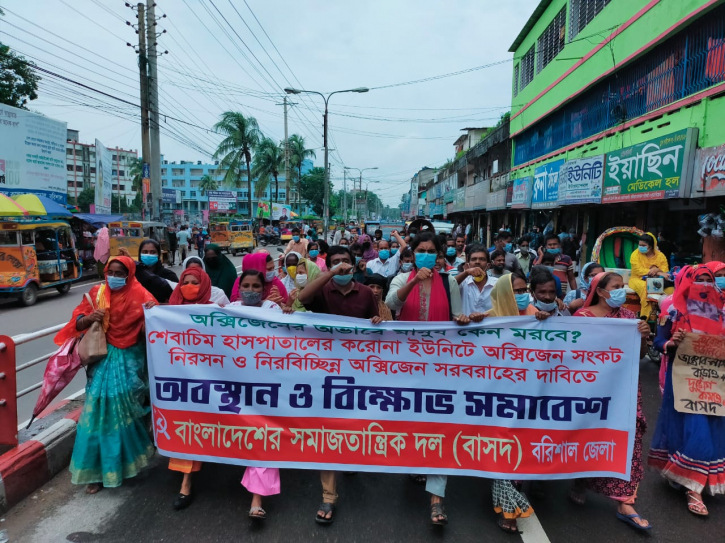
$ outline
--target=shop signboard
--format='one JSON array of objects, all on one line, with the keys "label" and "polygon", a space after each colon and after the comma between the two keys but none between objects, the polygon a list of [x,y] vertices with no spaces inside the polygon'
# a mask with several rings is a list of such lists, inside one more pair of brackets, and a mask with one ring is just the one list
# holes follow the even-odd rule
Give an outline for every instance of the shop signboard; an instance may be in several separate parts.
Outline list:
[{"label": "shop signboard", "polygon": [[562,159],[542,165],[535,169],[533,183],[531,209],[544,209],[555,208],[558,204],[559,176],[560,168],[564,164],[564,160]]},{"label": "shop signboard", "polygon": [[725,195],[725,145],[715,147],[711,147],[697,150],[696,155],[695,168],[692,185],[691,198],[699,198]]},{"label": "shop signboard", "polygon": [[465,187],[462,187],[457,189],[456,190],[455,208],[458,212],[465,208]]},{"label": "shop signboard", "polygon": [[506,193],[507,191],[504,187],[504,189],[489,193],[486,204],[486,210],[489,211],[501,209],[506,209]]},{"label": "shop signboard", "polygon": [[593,203],[601,203],[602,193],[602,185],[604,173],[604,154],[595,156],[577,159],[565,162],[560,169],[558,200],[559,205],[569,205]]},{"label": "shop signboard", "polygon": [[181,191],[167,188],[163,188],[162,193],[163,203],[177,204],[181,204]]},{"label": "shop signboard", "polygon": [[532,176],[527,176],[513,180],[512,188],[513,192],[512,196],[511,205],[511,209],[528,209],[531,205],[531,200]]},{"label": "shop signboard", "polygon": [[473,210],[475,207],[475,185],[465,187],[465,210]]},{"label": "shop signboard", "polygon": [[235,193],[231,191],[210,191],[207,191],[207,193],[209,204],[209,211],[220,212],[235,211],[236,209],[237,198]]},{"label": "shop signboard", "polygon": [[602,203],[611,203],[685,197],[690,195],[692,174],[697,136],[697,128],[689,128],[638,144],[606,155],[606,163]]}]

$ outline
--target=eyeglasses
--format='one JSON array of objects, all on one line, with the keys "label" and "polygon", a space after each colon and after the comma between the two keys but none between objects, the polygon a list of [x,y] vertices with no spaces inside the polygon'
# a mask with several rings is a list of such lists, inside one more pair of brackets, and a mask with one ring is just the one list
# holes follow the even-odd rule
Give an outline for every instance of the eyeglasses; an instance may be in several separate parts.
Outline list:
[{"label": "eyeglasses", "polygon": [[105,272],[106,277],[126,278],[128,276],[126,272],[120,271],[113,271],[109,270]]}]

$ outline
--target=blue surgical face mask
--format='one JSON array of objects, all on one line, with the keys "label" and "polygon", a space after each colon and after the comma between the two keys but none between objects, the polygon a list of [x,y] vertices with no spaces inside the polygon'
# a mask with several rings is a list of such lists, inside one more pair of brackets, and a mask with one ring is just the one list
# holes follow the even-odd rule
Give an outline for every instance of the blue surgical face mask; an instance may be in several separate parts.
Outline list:
[{"label": "blue surgical face mask", "polygon": [[530,297],[528,293],[524,293],[522,294],[515,294],[516,302],[517,306],[519,310],[525,310],[530,304]]},{"label": "blue surgical face mask", "polygon": [[392,248],[390,251],[392,255],[398,254],[397,253],[399,249],[397,248]]},{"label": "blue surgical face mask", "polygon": [[725,277],[715,277],[715,282],[716,286],[722,290],[723,289],[725,289]]},{"label": "blue surgical face mask", "polygon": [[453,247],[448,247],[446,251],[446,256],[447,256],[451,257],[456,255],[456,249]]},{"label": "blue surgical face mask", "polygon": [[339,285],[343,286],[347,285],[351,282],[353,278],[353,274],[348,274],[346,275],[334,275],[332,279]]},{"label": "blue surgical face mask", "polygon": [[547,248],[546,251],[547,253],[554,254],[559,254],[561,253],[561,249],[560,248],[550,249],[552,248]]},{"label": "blue surgical face mask", "polygon": [[154,254],[141,254],[140,259],[142,263],[143,264],[147,266],[151,266],[155,265],[158,261],[159,259],[158,255]]},{"label": "blue surgical face mask", "polygon": [[580,280],[580,288],[583,290],[588,290],[590,285],[590,281],[585,277],[582,277]]},{"label": "blue surgical face mask", "polygon": [[123,277],[107,276],[106,280],[108,285],[111,290],[117,290],[123,288],[126,284],[127,277]]},{"label": "blue surgical face mask", "polygon": [[419,270],[423,268],[427,268],[433,270],[436,263],[437,258],[437,254],[421,253],[415,253],[415,262],[416,266]]},{"label": "blue surgical face mask", "polygon": [[609,291],[608,290],[610,297],[606,299],[606,303],[613,308],[618,308],[622,306],[626,300],[626,292],[624,288],[620,288]]},{"label": "blue surgical face mask", "polygon": [[362,259],[362,257],[360,256],[356,256],[355,259],[355,263],[358,264]]},{"label": "blue surgical face mask", "polygon": [[319,250],[313,250],[309,251],[309,256],[316,259],[319,255]]},{"label": "blue surgical face mask", "polygon": [[558,306],[557,302],[555,301],[548,303],[546,303],[540,300],[536,299],[534,302],[535,307],[540,310],[547,312],[553,312]]},{"label": "blue surgical face mask", "polygon": [[411,271],[413,267],[413,263],[411,262],[406,262],[408,263],[403,263],[401,266],[401,270],[406,273]]},{"label": "blue surgical face mask", "polygon": [[504,245],[504,250],[508,253],[512,252],[512,243],[508,243]]},{"label": "blue surgical face mask", "polygon": [[638,248],[639,252],[645,254],[648,252],[649,248],[648,246],[638,246]]},{"label": "blue surgical face mask", "polygon": [[410,239],[414,239],[415,237],[415,233],[410,233],[409,235]]},{"label": "blue surgical face mask", "polygon": [[380,259],[383,260],[387,260],[389,257],[390,259],[390,251],[388,250],[380,250],[378,254]]},{"label": "blue surgical face mask", "polygon": [[294,236],[293,237],[293,241],[296,243],[300,241],[300,236],[296,235]]}]

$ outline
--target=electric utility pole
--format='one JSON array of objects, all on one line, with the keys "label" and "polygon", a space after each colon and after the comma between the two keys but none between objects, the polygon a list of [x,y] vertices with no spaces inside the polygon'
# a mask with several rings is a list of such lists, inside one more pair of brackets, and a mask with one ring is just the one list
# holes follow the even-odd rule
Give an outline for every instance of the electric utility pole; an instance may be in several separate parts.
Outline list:
[{"label": "electric utility pole", "polygon": [[[146,43],[145,8],[144,4],[139,2],[137,5],[137,33],[139,37],[138,52],[139,57],[138,61],[140,80],[141,129],[142,141],[143,173],[147,172],[149,168],[150,154],[149,111],[148,66],[148,61]],[[144,212],[147,208],[147,203],[144,199],[143,206]],[[144,191],[142,185],[142,195]]]},{"label": "electric utility pole", "polygon": [[343,224],[347,225],[347,200],[346,177],[346,173],[347,169],[343,168],[344,181],[343,182]]},{"label": "electric utility pole", "polygon": [[288,98],[285,94],[283,102],[284,106],[284,147],[285,169],[285,179],[286,183],[285,198],[285,204],[290,205],[290,191],[291,187],[289,161],[289,148],[288,125]]},{"label": "electric utility pole", "polygon": [[159,97],[158,92],[157,61],[157,41],[155,9],[156,5],[153,0],[147,0],[147,22],[146,26],[148,49],[148,60],[149,68],[148,75],[149,99],[150,141],[149,158],[152,200],[153,219],[161,221],[162,197],[160,153]]}]

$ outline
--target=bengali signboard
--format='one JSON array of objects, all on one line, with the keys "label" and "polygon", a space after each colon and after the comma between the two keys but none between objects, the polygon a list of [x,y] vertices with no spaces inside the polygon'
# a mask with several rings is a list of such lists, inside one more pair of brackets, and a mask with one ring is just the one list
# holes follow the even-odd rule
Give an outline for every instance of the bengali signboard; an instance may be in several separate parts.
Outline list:
[{"label": "bengali signboard", "polygon": [[691,194],[691,198],[699,198],[725,195],[725,145],[699,149],[696,152],[696,159]]},{"label": "bengali signboard", "polygon": [[66,150],[67,129],[66,124],[31,112],[0,104],[0,192],[5,194],[30,193],[44,196],[63,204],[67,203]]},{"label": "bengali signboard", "polygon": [[181,191],[173,189],[166,188],[162,188],[162,193],[163,203],[178,204],[182,203],[181,196]]},{"label": "bengali signboard", "polygon": [[95,141],[95,166],[96,170],[95,191],[95,196],[94,200],[95,206],[95,213],[107,214],[111,213],[112,197],[112,157],[110,152],[97,138]]},{"label": "bengali signboard", "polygon": [[694,333],[688,333],[678,347],[675,359],[673,363],[673,383],[674,403],[676,411],[686,413],[725,416],[725,382],[721,377],[725,369],[725,338],[718,336]]},{"label": "bengali signboard", "polygon": [[601,203],[604,168],[604,155],[595,156],[568,161],[561,166],[558,180],[559,184],[558,201],[559,205],[569,205],[593,203]]},{"label": "bengali signboard", "polygon": [[531,207],[532,189],[532,176],[528,176],[513,180],[513,189],[511,204],[511,209],[527,209]]},{"label": "bengali signboard", "polygon": [[560,168],[564,164],[564,160],[562,159],[542,165],[535,169],[532,187],[532,209],[544,209],[557,207],[558,203],[559,177]]},{"label": "bengali signboard", "polygon": [[617,151],[607,154],[602,203],[610,203],[684,197],[690,194],[690,186],[697,136],[697,128],[689,128]]},{"label": "bengali signboard", "polygon": [[207,193],[209,204],[209,210],[216,212],[227,212],[236,210],[237,196],[233,191],[208,190]]},{"label": "bengali signboard", "polygon": [[560,317],[541,322],[532,317],[488,318],[485,325],[459,326],[451,322],[390,322],[375,326],[365,320],[310,313],[286,315],[258,308],[198,306],[159,306],[146,311],[146,332],[155,442],[161,455],[194,460],[268,467],[411,473],[435,473],[511,479],[546,479],[592,477],[629,478],[635,430],[640,339],[635,320]]}]

